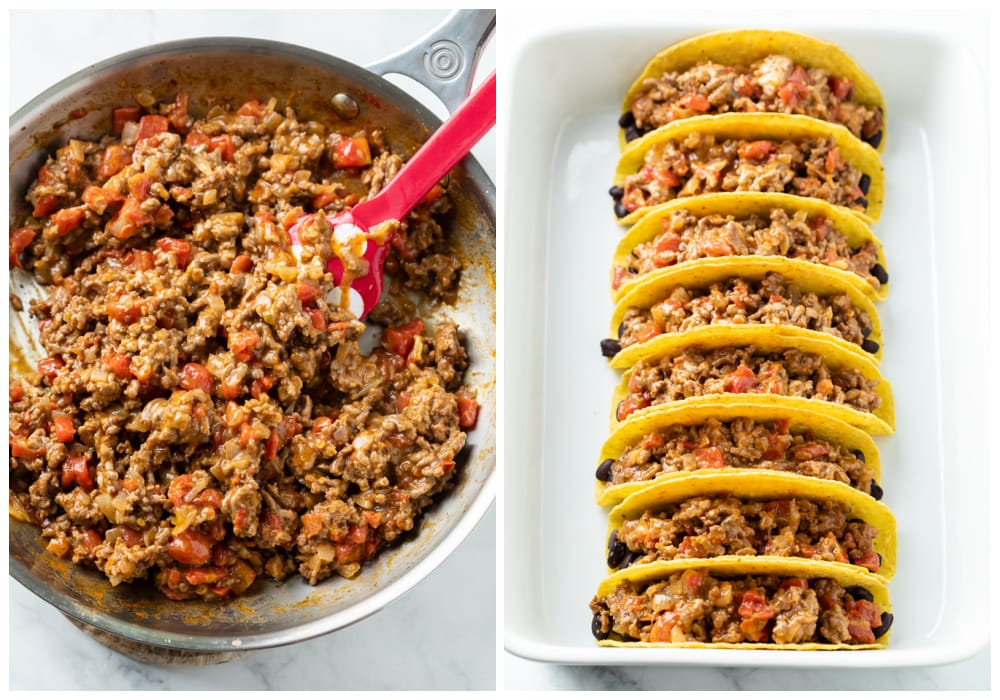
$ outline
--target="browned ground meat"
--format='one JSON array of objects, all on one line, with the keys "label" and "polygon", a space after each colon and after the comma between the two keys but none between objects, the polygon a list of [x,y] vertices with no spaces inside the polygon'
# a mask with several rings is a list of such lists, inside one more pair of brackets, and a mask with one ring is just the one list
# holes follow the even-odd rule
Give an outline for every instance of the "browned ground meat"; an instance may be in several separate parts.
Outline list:
[{"label": "browned ground meat", "polygon": [[711,285],[706,289],[678,286],[671,289],[667,297],[648,308],[629,307],[624,316],[619,340],[622,348],[646,341],[662,333],[677,333],[705,325],[751,323],[789,325],[830,334],[860,346],[871,331],[871,322],[866,312],[854,306],[846,293],[824,297],[812,292],[803,292],[796,283],[788,283],[780,273],[770,273],[760,280],[745,280],[737,276]]},{"label": "browned ground meat", "polygon": [[830,368],[821,356],[793,349],[769,353],[760,353],[752,346],[723,348],[705,352],[689,349],[673,357],[641,360],[634,365],[628,387],[628,395],[617,409],[618,420],[624,420],[632,411],[648,406],[677,401],[696,396],[726,393],[768,393],[834,402],[865,412],[875,411],[881,403],[875,383],[853,368]]},{"label": "browned ground meat", "polygon": [[[468,360],[456,325],[442,321],[429,334],[409,303],[391,299],[374,317],[391,322],[374,352],[364,356],[357,343],[365,326],[349,312],[326,302],[334,287],[325,265],[333,251],[324,217],[301,229],[302,253],[296,261],[285,229],[308,211],[343,209],[378,191],[402,163],[379,130],[343,134],[254,100],[236,108],[217,105],[195,120],[182,94],[172,103],[127,113],[121,134],[93,142],[72,141],[44,164],[26,197],[34,210],[12,237],[11,265],[23,266],[51,288],[48,297],[32,306],[47,357],[38,363],[38,373],[12,381],[10,399],[10,475],[12,512],[40,526],[50,552],[99,569],[115,584],[148,577],[171,599],[237,596],[262,574],[281,580],[297,571],[312,584],[335,574],[349,577],[418,524],[422,513],[453,479],[479,406],[463,379]],[[461,263],[437,217],[448,208],[448,195],[439,188],[402,225],[393,245],[408,265],[394,267],[397,285],[443,299],[453,294]]]},{"label": "browned ground meat", "polygon": [[612,542],[622,542],[622,547],[611,547],[608,563],[618,560],[618,566],[648,563],[653,561],[693,558],[709,558],[727,555],[796,557],[856,564],[877,573],[881,561],[873,546],[873,538],[878,534],[876,528],[859,520],[848,520],[850,505],[831,501],[812,501],[798,498],[762,501],[745,501],[733,496],[719,495],[692,498],[625,520],[614,534]]},{"label": "browned ground meat", "polygon": [[781,192],[820,199],[859,211],[867,209],[865,194],[869,180],[854,166],[846,162],[832,138],[812,138],[795,141],[751,141],[735,139],[716,140],[714,136],[694,132],[681,141],[669,140],[655,143],[646,150],[642,167],[635,173],[627,176],[615,196],[620,195],[620,205],[628,213],[683,197],[712,192]]},{"label": "browned ground meat", "polygon": [[789,421],[761,422],[746,418],[724,421],[710,418],[703,423],[690,426],[677,425],[647,434],[643,439],[626,448],[610,468],[611,483],[616,484],[650,480],[663,473],[723,468],[767,469],[838,481],[849,485],[865,493],[871,493],[874,475],[872,468],[865,463],[863,453],[850,451],[841,445],[789,430]]},{"label": "browned ground meat", "polygon": [[627,133],[630,139],[673,121],[701,114],[716,114],[728,112],[779,112],[803,115],[843,125],[857,137],[878,145],[883,127],[883,115],[880,108],[862,105],[853,100],[853,84],[849,79],[831,74],[819,68],[806,69],[784,55],[772,54],[749,65],[728,66],[712,62],[700,63],[682,72],[671,72],[645,79],[642,92],[632,103],[631,112],[634,128]]},{"label": "browned ground meat", "polygon": [[877,290],[882,283],[872,271],[878,261],[878,249],[871,240],[859,249],[851,249],[844,234],[832,226],[825,217],[810,219],[805,211],[797,211],[791,218],[785,210],[776,208],[771,211],[768,218],[752,215],[745,218],[717,215],[698,217],[686,209],[675,210],[662,220],[662,232],[649,242],[640,244],[632,251],[626,264],[615,268],[613,288],[617,289],[626,282],[656,270],[692,260],[712,257],[757,255],[787,257],[826,265],[856,274]]},{"label": "browned ground meat", "polygon": [[596,637],[602,639],[614,634],[617,638],[628,641],[679,643],[687,642],[796,644],[803,643],[843,644],[871,644],[891,626],[891,616],[870,600],[871,593],[861,588],[846,589],[830,578],[805,579],[774,576],[715,577],[702,570],[692,569],[672,574],[668,579],[641,586],[627,579],[604,598],[595,597],[589,605],[595,617],[592,628]]}]

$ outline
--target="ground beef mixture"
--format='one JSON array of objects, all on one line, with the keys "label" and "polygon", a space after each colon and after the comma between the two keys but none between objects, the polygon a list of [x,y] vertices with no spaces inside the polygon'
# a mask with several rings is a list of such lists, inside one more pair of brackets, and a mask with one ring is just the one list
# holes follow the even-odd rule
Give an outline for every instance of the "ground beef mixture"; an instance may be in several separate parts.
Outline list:
[{"label": "ground beef mixture", "polygon": [[[457,326],[443,321],[430,331],[405,302],[391,302],[373,316],[396,320],[373,352],[363,355],[358,342],[364,327],[349,311],[327,303],[334,284],[325,266],[333,251],[324,216],[301,228],[302,249],[297,261],[285,230],[305,212],[340,210],[378,191],[403,162],[380,130],[341,134],[322,123],[299,120],[292,108],[277,113],[274,102],[215,107],[196,120],[183,93],[169,104],[114,109],[115,134],[94,142],[72,141],[47,160],[27,194],[33,212],[11,235],[10,265],[29,269],[52,292],[33,307],[45,353],[34,375],[12,379],[9,398],[11,513],[40,526],[51,553],[100,569],[114,585],[149,577],[169,599],[219,598],[242,593],[262,574],[280,580],[297,571],[312,584],[335,574],[347,577],[418,525],[421,514],[453,480],[479,406],[463,378],[468,361]],[[396,284],[440,298],[452,294],[460,265],[436,217],[448,207],[448,196],[439,186],[401,227],[394,241]]]},{"label": "ground beef mixture", "polygon": [[[619,341],[622,348],[645,342],[663,333],[678,333],[702,326],[722,324],[767,324],[788,325],[830,334],[854,344],[861,346],[871,331],[871,322],[866,312],[854,306],[846,292],[826,297],[810,292],[804,292],[795,282],[787,282],[781,274],[769,273],[759,280],[745,280],[737,276],[711,285],[706,290],[681,286],[674,287],[666,298],[646,308],[632,307],[627,310],[621,324]],[[865,350],[877,351],[878,345],[870,342]]]},{"label": "ground beef mixture", "polygon": [[611,460],[607,474],[609,483],[616,484],[649,481],[662,474],[724,468],[763,469],[788,472],[845,483],[867,494],[878,493],[873,470],[865,461],[864,453],[859,450],[851,451],[839,444],[819,439],[808,433],[790,433],[788,419],[769,422],[740,418],[726,421],[710,418],[703,423],[689,426],[675,425],[650,433],[626,448],[616,460]]},{"label": "ground beef mixture", "polygon": [[878,262],[878,250],[873,240],[856,249],[850,246],[844,234],[832,226],[830,221],[823,217],[809,218],[805,211],[797,211],[791,217],[784,209],[774,208],[766,218],[755,214],[742,218],[715,214],[699,217],[684,209],[673,211],[662,220],[662,231],[653,240],[638,245],[631,253],[626,264],[615,267],[612,287],[617,290],[625,283],[653,271],[692,260],[726,256],[781,256],[825,265],[857,274],[876,290],[888,279],[885,270]]},{"label": "ground beef mixture", "polygon": [[807,579],[773,576],[715,577],[702,570],[693,569],[673,574],[667,579],[643,585],[626,580],[604,598],[595,597],[590,605],[593,614],[592,632],[600,640],[613,635],[625,641],[673,643],[695,642],[712,643],[764,643],[780,645],[809,643],[832,644],[872,644],[887,632],[892,622],[892,614],[882,612],[868,590],[860,587],[845,589],[834,580],[825,578]]},{"label": "ground beef mixture", "polygon": [[620,422],[637,409],[681,400],[696,396],[729,393],[768,393],[834,402],[865,412],[872,412],[879,407],[881,400],[876,390],[876,382],[867,378],[858,370],[851,368],[831,369],[820,355],[793,349],[770,353],[758,352],[753,346],[720,348],[706,352],[689,349],[673,357],[641,360],[634,365],[628,384],[628,396],[617,406],[616,415]]},{"label": "ground beef mixture", "polygon": [[610,190],[617,216],[622,217],[641,208],[653,206],[679,198],[714,192],[779,192],[820,199],[862,212],[867,208],[867,194],[871,178],[846,161],[832,137],[781,141],[728,139],[716,140],[714,135],[694,132],[681,141],[669,140],[655,143],[646,150],[642,167]]},{"label": "ground beef mixture", "polygon": [[625,520],[610,536],[608,562],[612,569],[662,560],[717,557],[727,555],[796,557],[855,564],[877,573],[881,562],[873,546],[873,538],[878,535],[876,527],[859,520],[849,520],[850,505],[831,501],[814,501],[798,498],[748,502],[732,496],[720,495],[693,498],[653,511],[647,511],[637,518]]},{"label": "ground beef mixture", "polygon": [[773,54],[748,65],[728,66],[711,62],[700,63],[682,72],[670,72],[643,80],[643,90],[633,101],[630,111],[623,116],[621,125],[625,128],[629,142],[647,132],[676,120],[704,114],[717,114],[729,112],[777,112],[803,115],[843,125],[855,136],[876,147],[881,143],[884,119],[880,108],[858,104],[853,99],[853,82],[847,78],[833,75],[819,68],[806,69],[787,56]]}]

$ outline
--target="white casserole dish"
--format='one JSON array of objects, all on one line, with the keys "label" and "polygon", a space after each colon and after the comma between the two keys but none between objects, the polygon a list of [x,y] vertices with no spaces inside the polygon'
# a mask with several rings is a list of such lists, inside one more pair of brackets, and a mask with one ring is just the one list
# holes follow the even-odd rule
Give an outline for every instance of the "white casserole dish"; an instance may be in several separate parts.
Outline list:
[{"label": "white casserole dish", "polygon": [[[706,13],[672,13],[639,21],[606,16],[533,18],[530,35],[505,16],[505,32],[520,38],[510,52],[504,222],[505,310],[517,309],[517,321],[504,324],[504,608],[506,649],[522,657],[559,663],[757,666],[895,667],[948,663],[971,656],[989,642],[988,438],[989,300],[986,65],[986,16],[853,16],[727,13],[723,20]],[[887,101],[886,209],[874,229],[884,243],[892,284],[889,299],[879,305],[885,341],[882,371],[893,385],[897,410],[897,434],[879,439],[886,503],[893,509],[899,528],[898,571],[890,586],[895,621],[889,647],[885,650],[821,652],[598,648],[591,636],[588,604],[605,572],[603,556],[608,511],[593,502],[593,481],[618,372],[608,369],[598,349],[610,319],[609,270],[615,244],[625,230],[615,224],[608,190],[618,155],[616,122],[623,94],[648,59],[663,47],[691,35],[730,27],[771,27],[802,31],[839,44],[877,81]]]}]

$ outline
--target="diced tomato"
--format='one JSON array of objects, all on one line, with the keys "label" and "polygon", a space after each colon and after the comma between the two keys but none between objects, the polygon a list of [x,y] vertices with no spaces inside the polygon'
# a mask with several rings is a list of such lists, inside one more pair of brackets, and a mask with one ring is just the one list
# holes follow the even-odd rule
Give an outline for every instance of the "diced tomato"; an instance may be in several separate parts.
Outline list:
[{"label": "diced tomato", "polygon": [[44,449],[36,449],[29,446],[26,438],[22,437],[10,437],[9,440],[11,456],[22,459],[34,459],[42,456],[46,453]]},{"label": "diced tomato", "polygon": [[210,138],[208,148],[209,152],[219,151],[223,161],[228,162],[234,162],[234,157],[235,147],[231,135],[227,134],[222,135]]},{"label": "diced tomato", "polygon": [[260,342],[260,337],[255,331],[246,329],[234,332],[230,337],[230,349],[235,357],[240,360],[246,362],[250,360],[253,356],[253,348]]},{"label": "diced tomato", "polygon": [[676,252],[679,250],[682,240],[681,236],[674,233],[667,233],[669,234],[662,235],[656,240],[655,250],[660,253],[667,252]]},{"label": "diced tomato", "polygon": [[52,417],[52,428],[54,437],[60,442],[65,443],[72,442],[75,436],[75,426],[71,417],[65,413],[59,412],[53,412]]},{"label": "diced tomato", "polygon": [[420,250],[415,247],[410,237],[406,235],[406,231],[399,231],[391,240],[391,245],[404,260],[412,261],[416,259],[419,254]]},{"label": "diced tomato", "polygon": [[214,388],[214,380],[206,367],[199,363],[187,363],[180,372],[179,383],[181,387],[189,391],[200,390],[211,396]]},{"label": "diced tomato", "polygon": [[413,349],[415,336],[420,335],[425,331],[425,325],[423,320],[418,318],[400,326],[385,328],[383,332],[383,346],[390,352],[402,358],[407,358]]},{"label": "diced tomato", "polygon": [[809,87],[803,83],[790,80],[782,85],[778,91],[780,99],[787,105],[791,107],[796,107],[802,99],[806,98],[809,94]]},{"label": "diced tomato", "polygon": [[701,250],[709,256],[716,257],[728,256],[733,254],[734,250],[730,242],[722,238],[713,238],[701,244]]},{"label": "diced tomato", "polygon": [[221,382],[220,382],[217,393],[219,397],[225,400],[230,400],[234,399],[239,395],[242,385],[237,381],[228,377]]},{"label": "diced tomato", "polygon": [[700,468],[711,469],[720,469],[725,467],[725,461],[724,456],[720,448],[716,446],[708,446],[696,449],[693,454],[696,462]]},{"label": "diced tomato", "polygon": [[653,432],[646,435],[642,441],[641,446],[646,449],[657,449],[665,445],[665,439],[662,433],[658,432]]},{"label": "diced tomato", "polygon": [[680,103],[683,107],[700,112],[705,112],[709,110],[711,105],[707,97],[699,93],[689,93],[680,99]]},{"label": "diced tomato", "polygon": [[745,619],[769,619],[775,615],[776,611],[768,604],[763,589],[748,589],[743,595],[738,610],[738,614]]},{"label": "diced tomato", "polygon": [[38,373],[50,380],[54,379],[65,365],[61,357],[57,356],[50,356],[38,361],[37,368]]},{"label": "diced tomato", "polygon": [[191,243],[187,241],[168,237],[164,237],[157,240],[156,245],[157,249],[165,253],[173,254],[179,268],[184,269],[189,263],[192,247]]},{"label": "diced tomato", "polygon": [[322,193],[313,196],[311,202],[313,209],[318,210],[329,204],[338,200],[339,198],[337,194],[332,192],[327,193]]},{"label": "diced tomato", "polygon": [[182,132],[187,128],[188,121],[189,99],[188,93],[182,92],[177,94],[175,101],[167,116],[170,125],[174,127],[175,131]]},{"label": "diced tomato", "polygon": [[9,245],[10,251],[10,267],[22,267],[20,257],[24,250],[29,246],[36,236],[36,232],[32,229],[28,228],[20,228],[10,232],[10,241]]},{"label": "diced tomato", "polygon": [[764,458],[770,460],[776,460],[784,458],[786,453],[785,441],[781,440],[780,435],[771,432],[768,436],[768,443],[763,454]]},{"label": "diced tomato", "polygon": [[184,144],[192,148],[207,147],[210,142],[210,138],[202,132],[195,130],[189,132],[185,138]]},{"label": "diced tomato", "polygon": [[87,207],[84,204],[76,207],[61,209],[52,215],[51,220],[56,227],[59,235],[64,236],[77,229],[82,223],[84,219]]},{"label": "diced tomato", "polygon": [[480,407],[477,400],[460,396],[458,398],[459,423],[460,427],[466,430],[470,430],[475,428],[477,421]]},{"label": "diced tomato", "polygon": [[127,184],[130,195],[141,203],[148,198],[151,187],[153,183],[153,179],[148,175],[144,173],[139,173],[132,176],[128,179]]},{"label": "diced tomato", "polygon": [[274,383],[273,377],[269,375],[265,375],[261,377],[253,379],[250,391],[252,398],[258,398],[272,388]]},{"label": "diced tomato", "polygon": [[112,110],[112,115],[113,127],[116,134],[122,134],[124,127],[127,122],[138,122],[141,114],[141,109],[138,107],[119,107]]},{"label": "diced tomato", "polygon": [[643,395],[639,394],[631,394],[618,405],[616,412],[617,421],[623,421],[634,412],[650,405],[650,400]]},{"label": "diced tomato", "polygon": [[250,100],[242,104],[237,111],[237,115],[242,116],[250,116],[260,119],[266,114],[266,106],[261,104],[258,100],[254,99],[255,100]]},{"label": "diced tomato", "polygon": [[881,568],[881,561],[877,552],[872,551],[858,557],[852,561],[853,564],[864,567],[873,573],[875,573]]},{"label": "diced tomato", "polygon": [[84,191],[82,195],[83,200],[89,208],[99,214],[103,214],[108,207],[124,202],[124,196],[114,190],[95,186],[88,186]]},{"label": "diced tomato", "polygon": [[368,140],[362,137],[354,137],[350,138],[342,138],[333,145],[331,154],[334,166],[338,168],[347,168],[366,167],[372,163],[370,148]]},{"label": "diced tomato", "polygon": [[128,266],[136,270],[145,271],[155,268],[155,259],[153,255],[150,251],[138,249],[128,251],[122,261]]},{"label": "diced tomato", "polygon": [[654,322],[647,322],[638,327],[634,334],[637,343],[644,343],[662,334],[663,330]]},{"label": "diced tomato", "polygon": [[25,393],[24,387],[20,381],[15,380],[10,383],[9,390],[9,398],[12,403],[19,401],[24,397]]},{"label": "diced tomato", "polygon": [[625,192],[621,201],[624,208],[629,212],[633,212],[645,206],[645,194],[642,189],[631,184],[625,185]]},{"label": "diced tomato", "polygon": [[627,278],[631,278],[631,274],[626,267],[620,266],[615,266],[613,274],[612,287],[613,290],[618,290]]},{"label": "diced tomato", "polygon": [[249,255],[241,254],[234,259],[230,270],[230,274],[237,274],[251,272],[254,266],[252,259]]},{"label": "diced tomato", "polygon": [[742,363],[736,370],[726,375],[724,382],[724,387],[727,392],[732,393],[747,393],[754,390],[757,386],[757,380],[754,372]]},{"label": "diced tomato", "polygon": [[91,475],[89,466],[85,455],[70,455],[62,462],[61,469],[60,483],[64,489],[68,489],[75,483],[86,492],[90,492],[94,487],[93,479]]},{"label": "diced tomato", "polygon": [[685,536],[682,540],[677,549],[678,555],[684,557],[696,557],[700,556],[698,549],[693,543],[690,536]]},{"label": "diced tomato", "polygon": [[191,566],[201,566],[207,563],[211,557],[211,549],[213,542],[206,534],[192,529],[187,529],[174,536],[167,544],[167,552],[177,562]]},{"label": "diced tomato", "polygon": [[844,168],[845,164],[839,150],[839,146],[834,146],[827,154],[825,161],[825,168],[827,172],[832,173],[842,170]]},{"label": "diced tomato", "polygon": [[185,572],[185,579],[191,585],[213,584],[223,580],[226,576],[226,570],[220,567],[206,566],[200,566],[187,569]]},{"label": "diced tomato", "polygon": [[418,203],[418,206],[426,206],[432,204],[440,199],[444,195],[444,190],[440,184],[435,184],[421,199]]},{"label": "diced tomato", "polygon": [[806,580],[802,578],[789,578],[782,582],[779,586],[780,589],[786,590],[793,587],[808,589],[808,584]]},{"label": "diced tomato", "polygon": [[136,138],[136,144],[146,139],[168,131],[170,123],[167,118],[159,115],[143,115],[139,121],[139,126]]},{"label": "diced tomato", "polygon": [[138,231],[140,227],[153,223],[153,219],[146,211],[141,208],[141,203],[135,198],[130,196],[125,201],[122,207],[108,225],[107,229],[112,235],[120,240],[126,240],[134,236]]},{"label": "diced tomato", "polygon": [[829,454],[829,448],[825,445],[817,443],[807,443],[796,448],[794,452],[794,456],[796,460],[801,461],[814,460]]},{"label": "diced tomato", "polygon": [[828,79],[828,86],[834,96],[838,99],[843,100],[848,97],[853,89],[853,83],[850,79],[831,75]]},{"label": "diced tomato", "polygon": [[811,83],[808,73],[801,65],[795,65],[788,78],[789,83],[790,82],[806,85]]},{"label": "diced tomato", "polygon": [[309,282],[299,280],[297,288],[297,294],[299,302],[304,306],[312,304],[321,296],[322,292],[321,288],[316,284]]},{"label": "diced tomato", "polygon": [[704,583],[704,575],[701,571],[695,570],[686,570],[682,576],[682,580],[683,584],[689,593],[693,595],[699,594]]},{"label": "diced tomato", "polygon": [[671,642],[672,638],[672,632],[680,619],[678,613],[668,611],[658,615],[649,632],[649,640],[652,642]]},{"label": "diced tomato", "polygon": [[308,314],[310,318],[310,322],[313,328],[319,332],[323,332],[327,330],[327,322],[324,314],[319,308],[313,308],[308,310]]},{"label": "diced tomato", "polygon": [[119,172],[132,162],[132,152],[118,144],[110,146],[103,152],[98,171],[99,177],[106,180]]},{"label": "diced tomato", "polygon": [[91,553],[104,542],[103,535],[94,529],[88,529],[82,533],[81,538],[82,543],[87,550]]},{"label": "diced tomato", "polygon": [[59,208],[59,197],[53,194],[49,194],[41,197],[36,201],[31,215],[38,218],[46,217]]},{"label": "diced tomato", "polygon": [[771,153],[773,146],[772,141],[762,140],[758,140],[745,143],[739,147],[739,154],[741,158],[748,160],[761,160],[767,157]]},{"label": "diced tomato", "polygon": [[680,185],[681,181],[677,175],[670,170],[665,168],[655,168],[650,165],[644,165],[640,170],[638,174],[645,182],[657,181],[661,186],[674,188]]},{"label": "diced tomato", "polygon": [[125,325],[129,325],[136,322],[142,316],[142,300],[130,293],[122,292],[116,295],[111,301],[107,303],[106,308],[108,317]]},{"label": "diced tomato", "polygon": [[140,546],[145,544],[144,535],[139,531],[126,525],[120,525],[119,530],[122,538],[128,546]]}]

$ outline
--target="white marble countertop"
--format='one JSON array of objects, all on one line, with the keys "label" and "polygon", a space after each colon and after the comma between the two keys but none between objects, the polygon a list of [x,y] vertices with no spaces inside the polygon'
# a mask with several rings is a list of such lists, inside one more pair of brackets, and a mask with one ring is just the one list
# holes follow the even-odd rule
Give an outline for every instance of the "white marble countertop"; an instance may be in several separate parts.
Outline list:
[{"label": "white marble countertop", "polygon": [[[9,683],[12,690],[170,690],[491,689],[495,687],[496,600],[495,519],[493,508],[456,552],[411,591],[375,615],[348,628],[296,645],[255,652],[222,665],[203,667],[164,667],[141,664],[107,649],[73,626],[55,609],[10,579]],[[362,11],[59,11],[10,13],[10,112],[55,82],[98,61],[141,46],[188,37],[229,35],[265,38],[307,46],[364,65],[409,45],[439,23],[445,11],[366,12]],[[496,180],[496,144],[493,132],[473,151],[486,171]],[[491,41],[480,62],[480,78],[495,66],[495,42]],[[429,93],[417,91],[413,95],[425,102]],[[441,106],[427,105],[441,117]],[[392,80],[407,90],[405,81]]]}]

